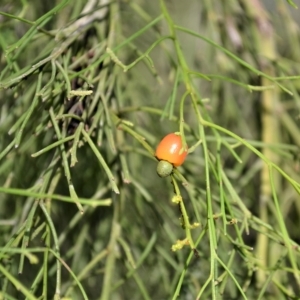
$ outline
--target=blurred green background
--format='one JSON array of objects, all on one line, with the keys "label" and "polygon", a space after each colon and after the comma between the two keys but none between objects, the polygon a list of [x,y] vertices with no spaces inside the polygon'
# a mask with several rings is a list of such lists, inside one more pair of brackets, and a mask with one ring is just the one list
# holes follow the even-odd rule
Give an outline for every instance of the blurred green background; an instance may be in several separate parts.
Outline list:
[{"label": "blurred green background", "polygon": [[[104,0],[74,1],[2,1],[0,5],[0,286],[0,299],[185,299],[300,299],[299,245],[300,241],[299,119],[300,97],[300,28],[299,1],[230,0],[178,1],[112,1]],[[154,151],[160,140],[169,132],[179,132],[191,151],[183,165],[167,178],[160,178],[156,173],[157,162]],[[174,196],[181,201],[174,204]]]}]

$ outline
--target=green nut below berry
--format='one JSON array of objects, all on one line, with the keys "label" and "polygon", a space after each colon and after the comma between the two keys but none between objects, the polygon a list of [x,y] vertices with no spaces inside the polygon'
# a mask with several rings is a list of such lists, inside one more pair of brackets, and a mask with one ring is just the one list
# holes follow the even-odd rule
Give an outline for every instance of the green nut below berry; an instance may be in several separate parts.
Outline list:
[{"label": "green nut below berry", "polygon": [[160,161],[159,162],[157,166],[157,174],[161,177],[165,177],[169,176],[172,172],[173,170],[173,166],[170,162],[162,160]]}]

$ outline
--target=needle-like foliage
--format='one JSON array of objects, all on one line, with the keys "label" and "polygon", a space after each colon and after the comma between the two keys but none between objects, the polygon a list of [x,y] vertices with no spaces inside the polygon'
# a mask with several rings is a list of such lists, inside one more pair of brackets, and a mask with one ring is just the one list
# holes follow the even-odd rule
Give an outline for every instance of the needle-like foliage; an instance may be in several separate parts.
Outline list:
[{"label": "needle-like foliage", "polygon": [[[99,0],[13,1],[4,0],[0,4],[0,299],[109,299],[152,300],[169,299],[300,299],[300,178],[299,174],[300,44],[300,21],[297,1],[232,0],[174,1]],[[170,176],[161,179],[156,173],[155,148],[162,137],[171,132],[179,134],[189,153],[183,165],[174,169]]]}]

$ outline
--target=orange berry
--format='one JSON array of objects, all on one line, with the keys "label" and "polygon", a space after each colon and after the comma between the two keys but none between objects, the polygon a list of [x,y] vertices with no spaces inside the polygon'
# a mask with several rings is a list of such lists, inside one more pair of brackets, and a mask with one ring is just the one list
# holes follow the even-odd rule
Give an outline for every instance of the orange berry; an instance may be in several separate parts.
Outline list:
[{"label": "orange berry", "polygon": [[174,166],[176,167],[182,165],[188,153],[187,148],[182,151],[183,146],[181,137],[180,136],[173,133],[170,133],[164,137],[158,145],[156,151],[155,155],[159,160],[163,160],[169,162]]}]

